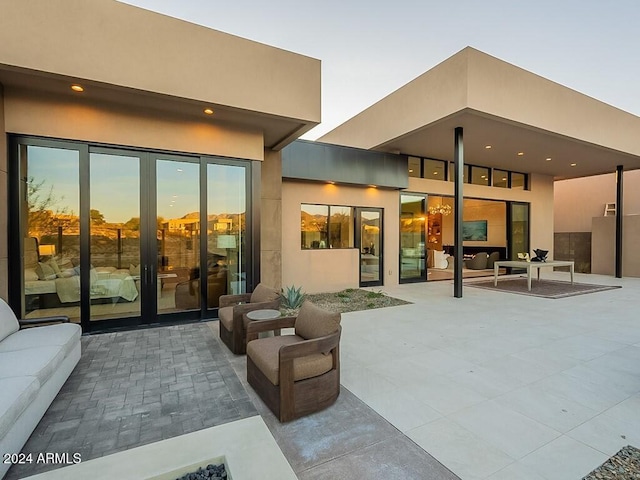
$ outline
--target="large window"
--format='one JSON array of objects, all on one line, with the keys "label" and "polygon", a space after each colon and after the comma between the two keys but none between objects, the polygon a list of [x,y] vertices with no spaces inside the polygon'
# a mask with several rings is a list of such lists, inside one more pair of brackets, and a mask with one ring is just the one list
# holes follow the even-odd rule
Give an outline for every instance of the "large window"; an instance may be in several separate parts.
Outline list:
[{"label": "large window", "polygon": [[322,205],[317,205],[301,204],[301,249],[353,248],[353,216],[351,207]]},{"label": "large window", "polygon": [[424,167],[424,178],[439,180],[446,180],[446,168],[447,162],[439,160],[428,159],[424,159],[423,163]]}]

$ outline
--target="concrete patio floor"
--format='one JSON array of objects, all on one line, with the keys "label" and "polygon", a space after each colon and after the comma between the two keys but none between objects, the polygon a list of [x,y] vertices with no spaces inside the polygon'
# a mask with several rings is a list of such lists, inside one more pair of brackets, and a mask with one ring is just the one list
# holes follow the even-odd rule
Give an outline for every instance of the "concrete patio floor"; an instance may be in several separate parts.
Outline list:
[{"label": "concrete patio floor", "polygon": [[[462,299],[452,299],[452,282],[404,285],[381,289],[390,295],[411,301],[415,304],[343,315],[342,360],[342,384],[419,445],[464,480],[565,480],[581,478],[627,444],[640,445],[640,279],[616,279],[611,277],[576,274],[576,282],[624,286],[620,289],[560,299],[549,299],[467,288]],[[544,277],[566,281],[566,273],[550,273]]]},{"label": "concrete patio floor", "polygon": [[[415,303],[408,305],[343,314],[341,350],[343,391],[336,404],[323,412],[283,425],[279,423],[245,382],[245,357],[231,355],[217,338],[217,323],[166,327],[171,336],[157,338],[162,329],[91,336],[82,340],[92,347],[84,352],[82,361],[26,446],[53,450],[84,447],[83,460],[155,441],[150,435],[166,438],[233,420],[227,410],[215,410],[208,397],[241,399],[242,409],[232,412],[236,419],[260,413],[299,479],[384,477],[389,478],[488,480],[578,480],[626,445],[640,445],[640,280],[577,274],[576,282],[624,286],[620,289],[554,300],[465,287],[463,299],[453,299],[451,281],[404,285],[381,289],[390,295]],[[79,394],[97,403],[99,422],[121,422],[103,441],[97,436],[94,411],[78,411]],[[148,423],[133,439],[129,430],[136,414]],[[37,468],[11,469],[8,479],[36,473]],[[168,392],[148,391],[152,409],[145,406],[145,389],[168,388]],[[566,272],[543,276],[564,281]],[[172,420],[157,425],[154,415]],[[106,381],[103,396],[97,387]],[[110,353],[120,352],[117,363]],[[94,387],[82,379],[94,379]]]}]

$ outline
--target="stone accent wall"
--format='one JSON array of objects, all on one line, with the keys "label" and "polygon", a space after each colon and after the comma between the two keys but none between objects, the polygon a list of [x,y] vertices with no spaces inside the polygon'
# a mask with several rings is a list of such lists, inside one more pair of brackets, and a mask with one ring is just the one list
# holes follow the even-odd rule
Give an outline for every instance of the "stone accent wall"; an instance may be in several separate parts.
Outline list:
[{"label": "stone accent wall", "polygon": [[261,234],[261,262],[260,266],[261,272],[261,282],[278,290],[282,287],[282,194],[281,153],[267,149],[265,149],[264,160],[262,164],[261,189],[261,210],[260,214]]},{"label": "stone accent wall", "polygon": [[572,232],[568,233],[554,233],[554,254],[553,258],[557,260],[575,261],[575,271],[582,273],[591,273],[591,232]]}]

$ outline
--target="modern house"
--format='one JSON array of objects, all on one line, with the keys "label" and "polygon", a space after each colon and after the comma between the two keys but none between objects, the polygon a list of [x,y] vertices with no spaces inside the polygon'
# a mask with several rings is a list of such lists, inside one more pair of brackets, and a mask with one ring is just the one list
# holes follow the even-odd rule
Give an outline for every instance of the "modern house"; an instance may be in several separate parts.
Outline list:
[{"label": "modern house", "polygon": [[[457,243],[465,257],[480,252],[499,252],[500,258],[517,259],[517,254],[537,248],[548,250],[554,259],[554,184],[562,180],[640,168],[640,143],[637,139],[640,118],[471,48],[464,49],[320,138],[325,146],[287,146],[283,155],[283,231],[295,229],[300,204],[304,223],[307,215],[329,219],[326,244],[309,242],[308,225],[301,225],[302,247],[294,235],[283,237],[283,283],[303,284],[316,292],[334,286],[383,285],[454,277],[450,262],[443,262],[443,257],[452,254]],[[333,240],[338,222],[332,215],[346,216],[345,208],[353,215],[355,230],[345,249],[337,250]],[[457,167],[462,161],[461,242],[454,242],[454,221],[457,203],[453,181]],[[579,210],[580,206],[566,198],[560,208]],[[615,256],[606,257],[610,274],[614,272]],[[625,232],[625,249],[634,248]],[[406,169],[401,176],[392,160]],[[615,186],[608,191],[615,198]],[[607,233],[615,236],[615,227]]]},{"label": "modern house", "polygon": [[34,317],[61,312],[81,323],[85,331],[216,317],[220,294],[250,291],[260,280],[275,287],[296,284],[311,292],[452,278],[461,286],[463,257],[486,251],[507,259],[537,247],[554,251],[554,181],[640,168],[639,118],[471,48],[464,49],[321,138],[319,142],[295,141],[320,121],[320,61],[109,0],[27,0],[20,2],[1,0],[0,37],[0,293],[19,314]]}]

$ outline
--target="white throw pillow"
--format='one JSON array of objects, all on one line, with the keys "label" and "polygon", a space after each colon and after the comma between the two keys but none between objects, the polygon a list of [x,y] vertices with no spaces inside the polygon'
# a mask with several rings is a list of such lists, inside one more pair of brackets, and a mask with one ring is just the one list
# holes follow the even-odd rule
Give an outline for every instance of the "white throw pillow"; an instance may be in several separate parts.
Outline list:
[{"label": "white throw pillow", "polygon": [[39,280],[39,276],[38,275],[33,268],[26,268],[24,272],[24,280],[27,281],[35,281]]}]

